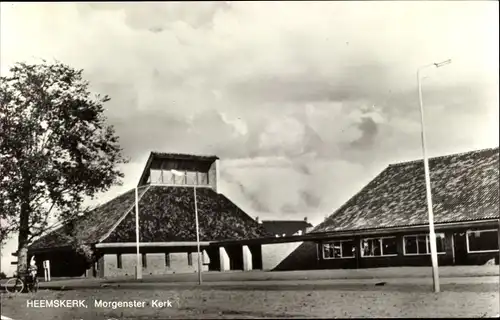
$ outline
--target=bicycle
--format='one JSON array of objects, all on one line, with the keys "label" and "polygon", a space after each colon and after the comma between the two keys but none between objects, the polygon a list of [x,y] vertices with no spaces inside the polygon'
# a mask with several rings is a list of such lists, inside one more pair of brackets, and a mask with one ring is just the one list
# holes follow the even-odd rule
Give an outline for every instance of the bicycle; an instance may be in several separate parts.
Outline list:
[{"label": "bicycle", "polygon": [[39,287],[39,281],[37,276],[32,276],[27,273],[23,275],[17,275],[7,281],[4,285],[6,292],[10,293],[33,292],[37,292]]}]

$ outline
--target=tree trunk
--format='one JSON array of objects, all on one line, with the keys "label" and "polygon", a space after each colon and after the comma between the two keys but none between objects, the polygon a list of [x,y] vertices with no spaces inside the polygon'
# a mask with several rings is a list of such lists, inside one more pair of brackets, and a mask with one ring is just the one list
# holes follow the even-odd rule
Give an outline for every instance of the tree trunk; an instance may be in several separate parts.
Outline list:
[{"label": "tree trunk", "polygon": [[17,271],[18,275],[22,277],[23,281],[26,280],[26,277],[28,269],[28,248],[29,226],[29,218],[30,210],[29,203],[23,203],[21,206],[20,219],[20,223],[18,239],[18,258]]}]

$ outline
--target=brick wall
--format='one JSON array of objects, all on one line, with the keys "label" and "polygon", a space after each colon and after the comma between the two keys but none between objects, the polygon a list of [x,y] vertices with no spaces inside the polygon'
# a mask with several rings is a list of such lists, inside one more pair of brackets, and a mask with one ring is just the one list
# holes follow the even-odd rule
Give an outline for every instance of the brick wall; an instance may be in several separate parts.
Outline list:
[{"label": "brick wall", "polygon": [[292,242],[290,243],[284,243],[270,244],[262,245],[262,262],[264,270],[272,270],[277,266],[296,249],[304,242]]},{"label": "brick wall", "polygon": [[[197,252],[190,253],[192,262],[192,265],[189,265],[188,253],[184,252],[175,252],[169,254],[169,266],[167,266],[167,262],[164,253],[150,253],[146,254],[146,263],[142,270],[143,275],[156,275],[176,273],[192,273],[197,272]],[[135,275],[136,261],[136,254],[130,253],[126,254],[121,254],[121,267],[118,266],[118,254],[104,254],[102,261],[103,261],[102,265],[104,277],[131,276]],[[203,264],[203,271],[208,271],[208,264]]]}]

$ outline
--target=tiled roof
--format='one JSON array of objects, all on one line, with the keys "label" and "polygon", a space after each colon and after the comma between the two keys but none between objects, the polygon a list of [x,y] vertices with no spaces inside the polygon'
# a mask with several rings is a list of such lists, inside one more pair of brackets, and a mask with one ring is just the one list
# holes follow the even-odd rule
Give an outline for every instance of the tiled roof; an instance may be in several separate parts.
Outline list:
[{"label": "tiled roof", "polygon": [[[74,228],[77,233],[78,238],[83,239],[88,243],[95,243],[108,232],[124,213],[133,208],[135,201],[135,188],[125,193],[98,207],[84,216],[76,218],[74,224]],[[30,247],[30,249],[35,249],[48,248],[58,246],[63,246],[69,244],[70,239],[65,228],[66,224],[35,241]],[[146,188],[141,188],[139,191],[139,197],[141,197]]]},{"label": "tiled roof", "polygon": [[306,221],[302,220],[263,220],[262,225],[270,234],[274,235],[278,234],[279,235],[285,234],[290,235],[296,234],[295,233],[300,230],[305,231],[308,227],[312,227],[312,225]]},{"label": "tiled roof", "polygon": [[[139,203],[140,221],[140,240],[146,242],[191,241],[196,241],[194,196],[192,187],[162,186],[152,186]],[[236,240],[262,237],[269,235],[262,226],[240,209],[222,194],[217,194],[212,188],[197,188],[197,199],[200,237],[200,241],[223,240]],[[129,214],[104,242],[135,242],[135,214]]]},{"label": "tiled roof", "polygon": [[[345,231],[407,226],[428,224],[425,182],[423,160],[390,165],[366,186],[323,222],[311,232]],[[435,223],[457,222],[490,219],[495,219],[499,217],[499,149],[495,148],[433,158],[429,161]]]},{"label": "tiled roof", "polygon": [[[140,239],[145,242],[188,241],[196,241],[195,225],[193,187],[163,186],[152,186],[148,189],[144,188],[139,189]],[[200,240],[233,240],[260,237],[269,235],[257,222],[241,210],[222,194],[217,194],[212,188],[200,187],[197,191],[198,209],[200,229]],[[84,243],[91,244],[97,243],[111,231],[110,235],[102,242],[135,242],[135,193],[134,189],[89,212],[85,217],[77,219],[74,225],[78,236]],[[41,238],[31,245],[29,249],[38,249],[65,246],[70,240],[64,228],[64,226]],[[121,218],[124,218],[113,231],[111,230]]]}]

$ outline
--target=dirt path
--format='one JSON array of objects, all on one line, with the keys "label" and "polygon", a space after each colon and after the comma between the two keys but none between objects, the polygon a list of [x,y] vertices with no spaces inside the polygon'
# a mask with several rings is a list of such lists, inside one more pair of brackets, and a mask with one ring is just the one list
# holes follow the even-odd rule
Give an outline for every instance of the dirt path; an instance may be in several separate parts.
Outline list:
[{"label": "dirt path", "polygon": [[[125,290],[121,289],[62,291],[43,291],[31,296],[20,296],[2,295],[2,314],[15,320],[32,319],[42,320],[49,319],[71,320],[78,319],[90,320],[125,319],[207,318],[309,318],[326,317],[333,318],[415,317],[437,318],[442,317],[490,317],[499,314],[499,298],[498,284],[483,284],[468,288],[449,287],[447,291],[437,294],[429,293],[428,287],[411,286],[406,289],[390,287],[373,287],[362,290],[350,290],[339,288],[332,290],[214,290],[162,290]],[[87,307],[59,308],[27,308],[28,299],[84,299]],[[99,308],[94,305],[96,300],[111,301],[136,301],[145,303],[144,307],[126,308]],[[154,300],[169,300],[173,302],[172,307],[158,308],[153,305]]]}]

